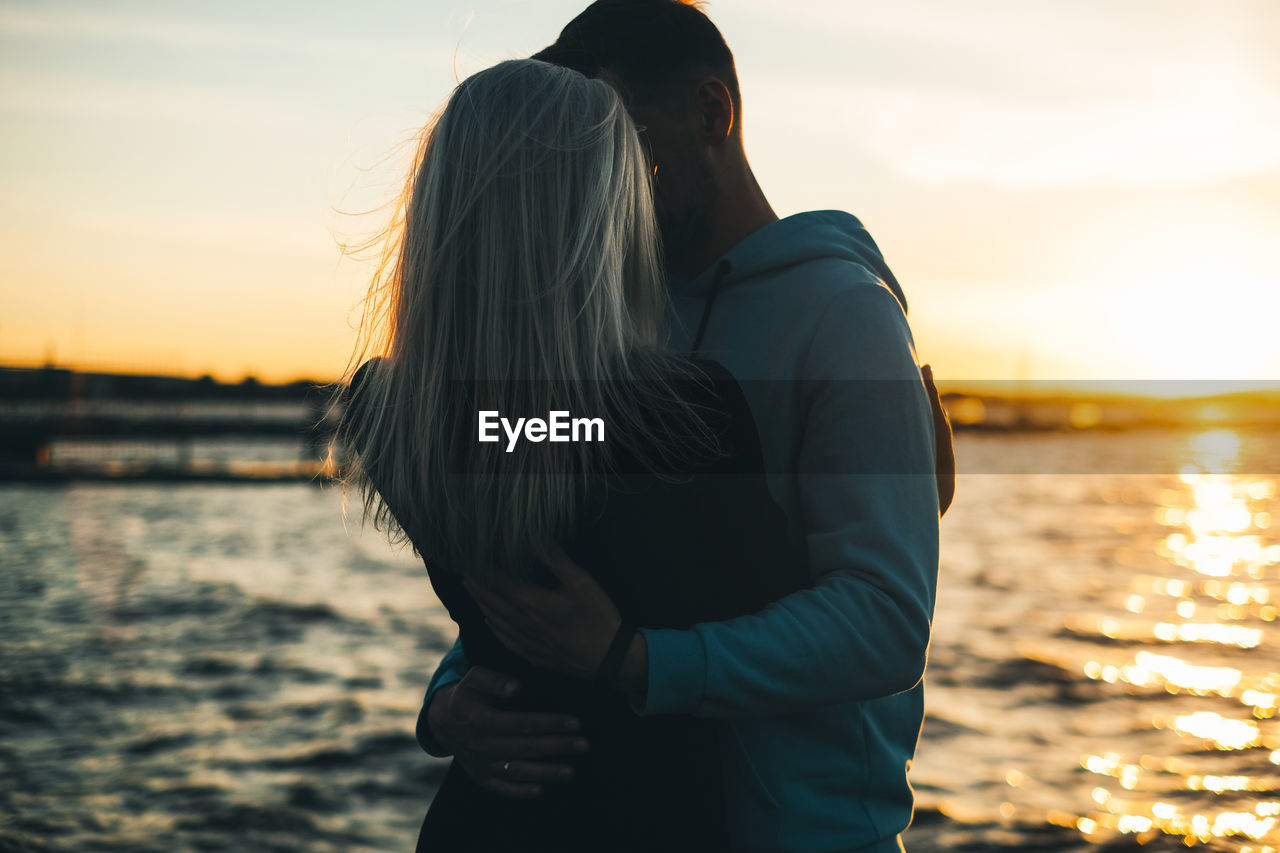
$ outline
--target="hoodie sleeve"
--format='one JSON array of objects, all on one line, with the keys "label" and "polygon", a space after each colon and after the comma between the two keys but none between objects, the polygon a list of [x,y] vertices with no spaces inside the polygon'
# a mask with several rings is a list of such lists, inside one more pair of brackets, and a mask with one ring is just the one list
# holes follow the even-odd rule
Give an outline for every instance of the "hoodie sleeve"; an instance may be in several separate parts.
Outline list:
[{"label": "hoodie sleeve", "polygon": [[645,629],[649,658],[648,688],[640,713],[687,713],[708,717],[760,716],[885,696],[911,689],[923,675],[936,589],[938,553],[938,515],[932,419],[905,317],[895,296],[882,285],[865,285],[843,291],[830,302],[813,338],[800,375],[803,432],[796,476],[813,586],[781,599],[758,613],[723,622],[700,624],[687,631]]}]

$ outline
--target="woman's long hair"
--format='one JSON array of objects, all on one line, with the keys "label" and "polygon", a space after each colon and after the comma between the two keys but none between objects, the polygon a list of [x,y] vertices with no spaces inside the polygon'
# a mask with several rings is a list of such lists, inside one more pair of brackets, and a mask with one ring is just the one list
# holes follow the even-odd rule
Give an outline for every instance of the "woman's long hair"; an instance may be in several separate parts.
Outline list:
[{"label": "woman's long hair", "polygon": [[[366,357],[380,356],[357,378],[359,405],[349,406],[338,435],[346,453],[345,482],[363,490],[365,516],[446,568],[475,576],[491,570],[527,574],[543,550],[571,530],[591,495],[582,486],[609,466],[618,440],[648,432],[646,443],[657,468],[709,435],[671,389],[671,379],[689,372],[689,364],[659,348],[666,302],[648,165],[632,121],[615,91],[604,82],[535,59],[501,62],[463,81],[422,137],[417,163],[390,230],[382,264],[370,288],[357,352],[346,379]],[[605,444],[520,442],[508,453],[505,434],[496,444],[478,442],[476,413],[494,409],[506,417],[546,417],[551,410],[606,419]],[[664,444],[652,442],[654,424],[665,420],[686,424]]]}]

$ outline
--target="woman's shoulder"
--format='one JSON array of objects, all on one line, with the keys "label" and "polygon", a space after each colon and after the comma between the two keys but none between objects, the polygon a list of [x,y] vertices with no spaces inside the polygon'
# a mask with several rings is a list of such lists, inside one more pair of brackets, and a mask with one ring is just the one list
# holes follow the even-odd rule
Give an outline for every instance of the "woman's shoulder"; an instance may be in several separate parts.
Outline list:
[{"label": "woman's shoulder", "polygon": [[359,395],[366,387],[371,378],[381,370],[384,359],[378,356],[374,356],[366,361],[355,371],[349,384],[349,392],[352,397]]},{"label": "woman's shoulder", "polygon": [[345,388],[342,389],[340,398],[349,418],[359,415],[378,374],[385,370],[385,359],[375,356],[362,363],[352,376]]}]

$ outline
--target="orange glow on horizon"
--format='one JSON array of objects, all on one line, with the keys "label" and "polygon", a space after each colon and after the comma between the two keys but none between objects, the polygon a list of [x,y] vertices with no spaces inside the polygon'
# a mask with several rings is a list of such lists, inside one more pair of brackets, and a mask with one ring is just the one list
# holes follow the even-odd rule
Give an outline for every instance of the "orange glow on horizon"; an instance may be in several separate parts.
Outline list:
[{"label": "orange glow on horizon", "polygon": [[[799,10],[747,0],[707,9],[734,49],[748,118],[743,137],[761,186],[779,215],[832,207],[851,211],[866,224],[907,293],[916,345],[944,388],[996,380],[1083,392],[1096,380],[1240,380],[1260,385],[1280,376],[1271,319],[1280,314],[1280,265],[1273,247],[1280,222],[1280,82],[1265,33],[1275,31],[1277,10],[1264,4],[1156,17],[1104,4],[1063,17],[1048,7],[1011,3],[1004,14],[984,16],[909,0],[860,16],[848,4],[818,0]],[[463,76],[547,45],[584,0],[508,6],[480,0],[464,21],[423,5],[373,12],[355,33],[340,10],[325,3],[302,32],[227,6],[200,23],[187,11],[134,9],[114,15],[31,6],[0,14],[0,36],[17,46],[0,58],[0,124],[0,171],[8,190],[0,203],[0,362],[270,381],[337,378],[352,354],[354,314],[371,269],[339,258],[351,221],[335,211],[378,209],[404,182],[402,147]],[[1087,429],[1095,413],[1080,408],[1074,422]],[[227,51],[234,51],[241,74],[226,73]],[[361,61],[335,64],[338,52]]]}]

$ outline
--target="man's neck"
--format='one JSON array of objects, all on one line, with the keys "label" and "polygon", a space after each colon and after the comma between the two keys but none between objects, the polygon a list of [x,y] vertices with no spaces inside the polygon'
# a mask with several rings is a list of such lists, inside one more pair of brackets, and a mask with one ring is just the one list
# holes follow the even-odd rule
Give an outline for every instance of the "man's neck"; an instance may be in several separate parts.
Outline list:
[{"label": "man's neck", "polygon": [[694,279],[749,235],[778,219],[749,167],[744,162],[738,179],[721,186],[705,239],[690,247],[677,258],[668,259],[669,272],[678,279]]}]

